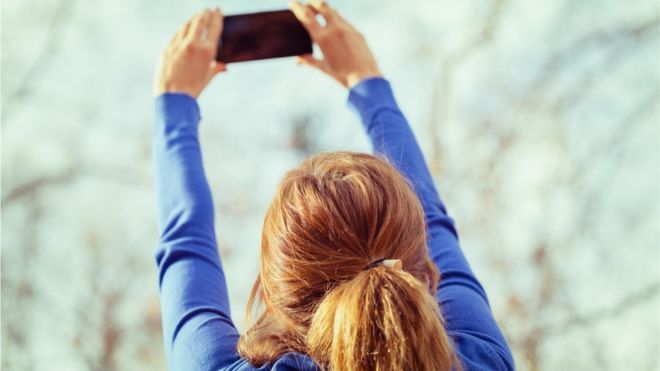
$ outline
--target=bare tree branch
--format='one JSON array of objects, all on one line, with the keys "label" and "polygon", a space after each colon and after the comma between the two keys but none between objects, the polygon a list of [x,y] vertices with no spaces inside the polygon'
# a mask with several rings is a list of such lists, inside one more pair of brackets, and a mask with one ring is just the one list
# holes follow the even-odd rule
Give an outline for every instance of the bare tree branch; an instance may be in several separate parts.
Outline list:
[{"label": "bare tree branch", "polygon": [[639,290],[625,295],[610,306],[593,311],[590,313],[580,314],[564,319],[558,323],[541,325],[540,327],[545,334],[549,336],[562,334],[571,329],[589,327],[603,321],[623,314],[628,311],[657,298],[660,296],[660,281],[656,281]]},{"label": "bare tree branch", "polygon": [[38,192],[43,188],[48,186],[70,182],[79,172],[79,167],[73,166],[62,172],[57,174],[38,177],[15,187],[2,196],[1,203],[3,208],[21,198],[33,195]]},{"label": "bare tree branch", "polygon": [[619,26],[612,29],[608,28],[599,30],[592,31],[575,40],[568,46],[558,51],[551,56],[541,69],[539,77],[531,86],[525,98],[520,104],[527,109],[532,108],[537,105],[542,96],[543,92],[547,91],[548,85],[555,81],[556,75],[560,73],[568,63],[575,63],[575,61],[580,55],[594,46],[602,47],[611,46],[616,48],[624,46],[628,42],[644,42],[650,37],[656,34],[660,25],[660,16],[656,16],[636,24]]},{"label": "bare tree branch", "polygon": [[42,48],[33,62],[28,69],[24,77],[13,91],[6,94],[6,100],[3,104],[3,108],[0,112],[2,125],[6,126],[17,109],[16,105],[17,101],[28,96],[33,88],[34,81],[39,80],[48,73],[53,64],[48,62],[59,50],[60,35],[63,27],[71,11],[74,0],[61,0],[53,14],[47,28],[46,37]]},{"label": "bare tree branch", "polygon": [[442,166],[442,156],[441,145],[439,141],[439,127],[447,121],[449,111],[448,102],[453,86],[454,69],[471,56],[473,52],[493,41],[504,9],[509,0],[494,0],[486,17],[485,17],[480,30],[473,39],[468,42],[461,48],[457,52],[441,61],[440,68],[441,73],[437,82],[433,85],[433,89],[431,93],[432,98],[431,111],[429,117],[429,128],[432,144],[432,153],[430,159],[430,164],[431,172],[437,174],[441,172]]}]

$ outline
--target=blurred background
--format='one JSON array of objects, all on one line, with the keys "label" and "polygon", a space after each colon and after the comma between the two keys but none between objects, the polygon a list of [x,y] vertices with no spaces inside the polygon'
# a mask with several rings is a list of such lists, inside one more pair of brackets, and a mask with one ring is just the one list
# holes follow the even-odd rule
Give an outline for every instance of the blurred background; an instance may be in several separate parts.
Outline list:
[{"label": "blurred background", "polygon": [[[520,370],[659,370],[660,364],[660,10],[658,1],[411,0],[407,1],[337,0],[332,3],[365,34],[414,129],[461,236],[463,248],[489,294],[493,310],[506,335]],[[152,76],[157,58],[179,24],[203,7],[220,5],[226,14],[285,8],[285,1],[257,0],[248,1],[6,0],[2,1],[2,266],[2,370],[165,370],[154,259],[157,237],[150,151],[153,120]],[[283,173],[314,152],[333,150],[370,151],[357,117],[346,108],[347,91],[315,70],[296,65],[293,59],[231,65],[203,94],[201,135],[208,178],[214,193],[219,242],[232,300],[232,314],[240,330],[250,284],[256,279],[261,225],[266,207]]]}]

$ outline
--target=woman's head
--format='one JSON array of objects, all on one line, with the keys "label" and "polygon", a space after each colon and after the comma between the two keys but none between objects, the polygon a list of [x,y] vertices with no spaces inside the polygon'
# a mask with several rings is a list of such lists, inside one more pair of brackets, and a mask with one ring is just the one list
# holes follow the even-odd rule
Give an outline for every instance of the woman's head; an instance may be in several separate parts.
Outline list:
[{"label": "woman's head", "polygon": [[[248,315],[256,315],[256,319],[239,342],[239,352],[254,364],[263,364],[290,350],[310,354],[321,366],[334,370],[449,369],[456,364],[456,358],[444,330],[440,313],[435,300],[439,273],[427,254],[425,222],[422,208],[410,184],[385,160],[364,153],[333,152],[321,154],[307,160],[285,176],[265,216],[262,237],[260,274],[254,287],[248,306]],[[365,270],[371,262],[385,258],[402,260],[403,270],[398,270],[379,265]]]}]

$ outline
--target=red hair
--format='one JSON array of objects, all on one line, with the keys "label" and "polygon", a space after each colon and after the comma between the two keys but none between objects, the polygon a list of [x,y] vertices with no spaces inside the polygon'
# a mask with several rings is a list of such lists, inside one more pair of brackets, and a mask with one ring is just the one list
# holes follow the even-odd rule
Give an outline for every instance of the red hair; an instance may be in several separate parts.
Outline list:
[{"label": "red hair", "polygon": [[[427,253],[425,220],[421,205],[412,187],[402,175],[385,160],[369,154],[346,152],[330,152],[314,156],[286,174],[266,214],[263,227],[259,278],[254,283],[245,318],[251,320],[249,328],[239,341],[238,352],[257,367],[291,351],[308,354],[325,370],[448,370],[461,367],[444,329],[442,316],[436,299],[439,272]],[[398,270],[379,265],[365,270],[372,261],[385,258],[402,260],[403,270]]]}]

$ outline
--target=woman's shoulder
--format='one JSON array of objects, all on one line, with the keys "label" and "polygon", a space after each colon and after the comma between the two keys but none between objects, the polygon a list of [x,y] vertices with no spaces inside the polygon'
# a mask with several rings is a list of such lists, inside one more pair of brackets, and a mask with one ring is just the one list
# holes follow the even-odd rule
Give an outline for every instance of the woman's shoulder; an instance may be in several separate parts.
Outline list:
[{"label": "woman's shoulder", "polygon": [[314,362],[312,358],[304,354],[294,352],[290,352],[284,354],[275,361],[267,363],[260,367],[256,367],[249,363],[246,359],[242,358],[237,361],[223,370],[240,371],[264,371],[268,370],[279,371],[321,371],[320,367]]}]

